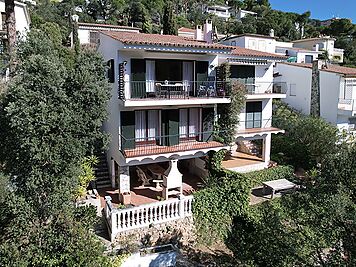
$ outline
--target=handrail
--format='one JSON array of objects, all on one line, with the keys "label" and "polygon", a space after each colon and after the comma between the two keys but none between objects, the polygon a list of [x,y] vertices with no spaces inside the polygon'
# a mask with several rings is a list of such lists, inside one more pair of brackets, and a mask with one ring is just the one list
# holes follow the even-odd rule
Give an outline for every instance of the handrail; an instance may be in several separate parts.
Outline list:
[{"label": "handrail", "polygon": [[246,89],[246,94],[265,94],[278,93],[285,94],[287,91],[287,83],[283,82],[269,82],[257,81],[253,78],[249,79],[236,79],[232,78],[227,81],[218,81],[214,80],[210,81],[191,81],[187,80],[177,81],[159,81],[155,80],[133,81],[124,81],[124,87],[130,91],[130,97],[126,96],[127,99],[141,99],[145,98],[162,99],[174,99],[178,98],[188,99],[191,97],[214,98],[227,98],[230,96],[231,86],[234,82],[238,82],[244,85]]},{"label": "handrail", "polygon": [[193,210],[192,211],[193,195],[188,196],[181,196],[180,198],[161,201],[128,208],[120,209],[114,208],[110,210],[108,215],[106,218],[111,239],[113,241],[118,233],[125,231],[146,227],[150,226],[152,224],[158,224],[181,219],[192,216]]}]

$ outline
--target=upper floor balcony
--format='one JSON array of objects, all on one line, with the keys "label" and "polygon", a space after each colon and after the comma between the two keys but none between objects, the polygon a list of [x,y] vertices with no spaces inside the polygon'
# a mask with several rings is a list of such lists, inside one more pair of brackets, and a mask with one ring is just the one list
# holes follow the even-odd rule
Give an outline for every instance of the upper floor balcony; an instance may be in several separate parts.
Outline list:
[{"label": "upper floor balcony", "polygon": [[259,82],[254,79],[233,79],[227,82],[217,81],[210,78],[205,81],[191,81],[187,80],[179,81],[155,81],[151,80],[141,81],[129,81],[123,82],[125,90],[125,98],[124,105],[128,107],[145,106],[161,106],[180,105],[203,104],[219,104],[230,103],[231,90],[233,83],[237,82],[244,85],[248,99],[273,98],[284,98],[287,90],[287,84],[282,82]]}]

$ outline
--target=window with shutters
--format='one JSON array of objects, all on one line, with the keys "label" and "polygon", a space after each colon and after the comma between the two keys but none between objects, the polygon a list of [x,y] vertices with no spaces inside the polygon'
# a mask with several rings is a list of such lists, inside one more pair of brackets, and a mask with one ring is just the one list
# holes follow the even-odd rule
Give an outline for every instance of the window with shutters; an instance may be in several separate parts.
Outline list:
[{"label": "window with shutters", "polygon": [[253,102],[246,102],[246,118],[245,127],[246,129],[251,128],[261,128],[262,124],[262,102],[260,101],[257,101]]}]

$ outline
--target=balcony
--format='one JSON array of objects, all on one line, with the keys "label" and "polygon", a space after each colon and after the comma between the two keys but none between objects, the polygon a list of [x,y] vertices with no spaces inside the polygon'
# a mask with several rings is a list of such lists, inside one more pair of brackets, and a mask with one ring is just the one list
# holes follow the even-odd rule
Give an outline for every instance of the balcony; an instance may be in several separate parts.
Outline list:
[{"label": "balcony", "polygon": [[223,143],[214,140],[217,133],[212,131],[208,131],[206,132],[197,133],[186,135],[167,135],[144,138],[125,138],[124,136],[120,135],[121,152],[125,158],[132,158],[155,155],[169,154],[180,153],[190,151],[207,151],[213,149],[226,147]]},{"label": "balcony", "polygon": [[239,138],[243,138],[261,136],[271,133],[272,134],[284,133],[284,130],[282,130],[278,128],[272,127],[272,118],[268,118],[270,119],[265,119],[263,120],[259,119],[255,119],[243,121],[240,121],[240,126],[237,130],[236,133],[236,137]]},{"label": "balcony", "polygon": [[[153,81],[149,80],[145,81],[128,81],[124,82],[125,94],[124,106],[140,106],[173,105],[205,104],[226,103],[230,103],[230,85],[223,82],[211,81]],[[163,100],[158,103],[157,100]]]},{"label": "balcony", "polygon": [[356,115],[356,99],[339,99],[338,104],[338,114],[346,116],[351,117]]},{"label": "balcony", "polygon": [[288,89],[287,84],[286,82],[263,82],[257,81],[253,78],[249,78],[245,79],[232,79],[231,82],[238,82],[244,85],[246,89],[247,97],[249,99],[264,97],[268,97],[268,98],[272,97],[279,98],[283,98],[287,97],[285,95]]}]

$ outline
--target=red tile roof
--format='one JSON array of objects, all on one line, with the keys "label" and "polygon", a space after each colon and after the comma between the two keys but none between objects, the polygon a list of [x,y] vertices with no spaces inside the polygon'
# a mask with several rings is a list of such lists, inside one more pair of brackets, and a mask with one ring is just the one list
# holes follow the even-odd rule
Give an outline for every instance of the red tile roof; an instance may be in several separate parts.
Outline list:
[{"label": "red tile roof", "polygon": [[231,50],[231,55],[236,56],[246,57],[267,58],[283,59],[287,59],[287,57],[281,55],[263,52],[234,46],[229,46],[215,43],[211,44],[204,41],[200,41],[180,36],[170,35],[150,34],[130,32],[122,32],[100,31],[104,34],[125,44],[132,45],[156,45],[165,46],[186,47],[227,50]]},{"label": "red tile roof", "polygon": [[178,32],[184,32],[195,33],[195,30],[190,28],[182,27],[178,29]]},{"label": "red tile roof", "polygon": [[282,55],[270,53],[255,50],[239,47],[233,47],[236,48],[232,51],[232,55],[240,56],[257,57],[270,58],[287,59],[287,57]]},{"label": "red tile roof", "polygon": [[194,40],[180,36],[170,35],[151,34],[128,32],[116,32],[102,31],[102,33],[108,36],[125,44],[134,45],[156,45],[165,46],[186,47],[215,49],[231,50],[231,47],[220,44],[211,44],[201,41]]},{"label": "red tile roof", "polygon": [[[341,66],[332,64],[328,64],[328,66],[327,68],[325,67],[321,69],[323,71],[340,74],[344,75],[348,77],[356,77],[356,68],[346,67]],[[312,69],[312,64],[310,63],[291,63],[283,62],[282,64],[290,65],[294,66],[307,68]]]}]

